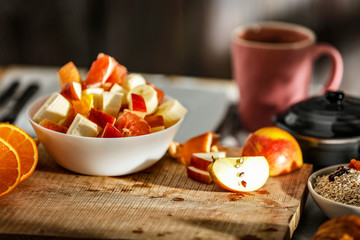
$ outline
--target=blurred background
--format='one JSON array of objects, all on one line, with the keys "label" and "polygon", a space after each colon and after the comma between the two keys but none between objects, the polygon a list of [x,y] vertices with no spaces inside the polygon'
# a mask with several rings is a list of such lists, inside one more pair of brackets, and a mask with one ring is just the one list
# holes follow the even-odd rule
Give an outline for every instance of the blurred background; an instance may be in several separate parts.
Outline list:
[{"label": "blurred background", "polygon": [[241,24],[254,21],[272,20],[285,21],[304,25],[314,30],[318,37],[318,41],[327,42],[338,48],[344,59],[345,70],[342,88],[347,88],[348,81],[356,81],[360,73],[359,63],[360,57],[360,1],[346,0],[236,0],[107,0],[0,0],[0,65],[5,66],[14,64],[60,66],[71,60],[79,67],[89,67],[99,52],[104,52],[114,57],[131,72],[156,73],[231,79],[230,44],[230,37],[232,29]]}]

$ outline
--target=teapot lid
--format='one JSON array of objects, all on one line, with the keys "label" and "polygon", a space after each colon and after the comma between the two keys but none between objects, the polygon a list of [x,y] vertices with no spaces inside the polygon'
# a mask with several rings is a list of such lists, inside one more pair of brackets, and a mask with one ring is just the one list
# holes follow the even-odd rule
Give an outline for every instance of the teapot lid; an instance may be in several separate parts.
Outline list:
[{"label": "teapot lid", "polygon": [[345,96],[344,92],[340,91],[335,92],[329,91],[323,96],[316,96],[300,102],[292,106],[283,114],[277,116],[277,121],[280,125],[284,125],[288,129],[299,134],[312,137],[325,138],[340,138],[360,136],[360,99],[349,96]]}]

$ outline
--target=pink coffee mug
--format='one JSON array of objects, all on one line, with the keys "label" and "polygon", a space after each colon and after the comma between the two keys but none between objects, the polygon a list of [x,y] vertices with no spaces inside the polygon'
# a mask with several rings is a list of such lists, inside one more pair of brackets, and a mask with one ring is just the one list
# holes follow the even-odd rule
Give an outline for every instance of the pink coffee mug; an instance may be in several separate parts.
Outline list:
[{"label": "pink coffee mug", "polygon": [[309,97],[309,93],[314,61],[321,56],[326,55],[330,57],[332,64],[332,73],[328,81],[324,84],[323,93],[330,90],[334,91],[338,89],[341,83],[343,72],[343,62],[340,53],[333,47],[327,44],[321,43],[316,43],[316,37],[313,31],[305,27],[289,23],[275,22],[260,22],[237,28],[233,32],[232,39],[232,59],[233,77],[238,87],[240,95],[238,107],[238,110],[243,127],[249,131],[254,131],[261,127],[273,125],[272,118],[275,114],[283,112],[289,107],[294,104]]}]

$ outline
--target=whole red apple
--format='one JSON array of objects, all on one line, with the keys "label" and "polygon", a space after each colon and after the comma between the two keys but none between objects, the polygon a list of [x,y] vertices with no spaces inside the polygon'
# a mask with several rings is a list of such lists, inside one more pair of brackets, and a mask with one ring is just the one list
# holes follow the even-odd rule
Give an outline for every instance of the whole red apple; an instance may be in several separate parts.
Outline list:
[{"label": "whole red apple", "polygon": [[264,156],[267,160],[269,164],[270,168],[270,176],[277,176],[289,173],[303,166],[303,160],[301,148],[296,140],[291,134],[284,130],[277,127],[265,127],[261,128],[250,135],[246,141],[243,147],[242,156]]}]

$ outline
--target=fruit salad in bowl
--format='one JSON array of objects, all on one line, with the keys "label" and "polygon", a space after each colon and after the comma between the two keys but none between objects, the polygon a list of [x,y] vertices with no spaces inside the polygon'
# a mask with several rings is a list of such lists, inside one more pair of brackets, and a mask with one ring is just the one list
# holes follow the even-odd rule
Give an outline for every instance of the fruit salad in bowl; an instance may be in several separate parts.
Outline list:
[{"label": "fruit salad in bowl", "polygon": [[177,100],[167,96],[164,92],[145,80],[142,75],[133,73],[129,74],[126,68],[120,64],[111,56],[104,54],[99,54],[97,58],[92,64],[86,78],[82,78],[73,62],[69,62],[58,71],[59,92],[55,92],[32,103],[27,112],[29,120],[39,139],[47,151],[58,164],[72,171],[84,174],[108,176],[124,175],[140,171],[152,165],[163,157],[181,124],[187,112],[186,108]]}]

